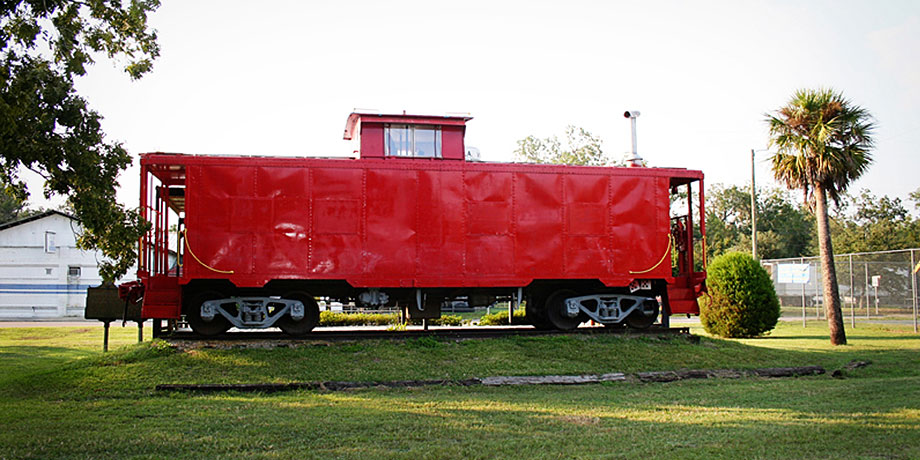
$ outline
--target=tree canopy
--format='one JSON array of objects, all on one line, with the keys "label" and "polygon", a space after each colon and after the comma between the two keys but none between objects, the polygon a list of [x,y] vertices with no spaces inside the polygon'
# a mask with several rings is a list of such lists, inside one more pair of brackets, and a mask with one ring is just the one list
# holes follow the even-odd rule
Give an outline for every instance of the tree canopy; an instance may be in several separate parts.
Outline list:
[{"label": "tree canopy", "polygon": [[814,203],[814,192],[825,192],[829,198],[837,201],[850,184],[867,170],[872,161],[870,152],[874,144],[872,137],[874,127],[869,112],[853,104],[840,93],[829,89],[799,90],[788,103],[767,118],[770,131],[770,143],[779,150],[771,159],[776,179],[792,189],[802,190],[808,203]]},{"label": "tree canopy", "polygon": [[[758,224],[758,251],[760,256],[768,259],[808,256],[814,236],[814,225],[812,216],[801,206],[795,204],[789,192],[778,188],[763,188],[758,190],[756,203]],[[707,255],[710,260],[721,254],[733,251],[751,253],[751,204],[749,187],[716,184],[707,191],[706,199]]]},{"label": "tree canopy", "polygon": [[14,190],[0,182],[0,224],[20,218],[25,216],[27,202]]},{"label": "tree canopy", "polygon": [[918,210],[920,210],[920,188],[917,188],[917,189],[910,193],[909,196],[910,200],[914,202],[914,208]]},{"label": "tree canopy", "polygon": [[85,231],[77,238],[78,248],[99,250],[106,259],[100,262],[100,273],[105,280],[112,280],[124,274],[136,260],[136,242],[147,226],[136,210],[126,208],[116,202],[115,192],[119,173],[132,163],[131,157],[120,143],[106,140],[101,124],[102,119],[74,89],[74,79],[83,75],[99,55],[120,63],[130,78],[137,79],[151,70],[153,60],[159,56],[156,33],[147,26],[147,15],[159,6],[159,0],[89,0],[76,2],[61,0],[20,0],[0,3],[0,182],[7,184],[6,191],[19,200],[27,199],[27,188],[19,176],[20,168],[28,168],[44,178],[44,194],[67,196],[69,205]]},{"label": "tree canopy", "polygon": [[566,127],[564,141],[560,141],[557,136],[551,136],[543,139],[537,138],[532,135],[518,141],[518,146],[514,152],[515,159],[519,161],[538,163],[565,164],[599,166],[610,164],[601,147],[602,140],[584,129],[570,125]]}]

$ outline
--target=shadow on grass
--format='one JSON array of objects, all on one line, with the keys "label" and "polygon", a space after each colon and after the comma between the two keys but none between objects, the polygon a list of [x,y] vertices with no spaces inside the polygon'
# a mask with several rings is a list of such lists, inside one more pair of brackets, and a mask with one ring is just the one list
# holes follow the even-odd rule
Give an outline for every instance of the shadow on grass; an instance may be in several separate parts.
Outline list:
[{"label": "shadow on grass", "polygon": [[64,347],[46,346],[1,346],[0,351],[0,376],[9,376],[29,372],[37,367],[42,368],[66,363],[78,359],[99,354],[86,350]]}]

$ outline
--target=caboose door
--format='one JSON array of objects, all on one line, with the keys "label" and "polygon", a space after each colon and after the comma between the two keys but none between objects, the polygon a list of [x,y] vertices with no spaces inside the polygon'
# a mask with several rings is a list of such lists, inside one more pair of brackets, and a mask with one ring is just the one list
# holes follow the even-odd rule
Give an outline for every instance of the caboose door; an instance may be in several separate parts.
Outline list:
[{"label": "caboose door", "polygon": [[[679,182],[672,179],[671,189],[672,199],[671,237],[675,264],[673,265],[674,283],[668,287],[669,308],[671,314],[685,313],[690,314],[699,314],[699,308],[697,300],[704,290],[705,270],[705,206],[702,180],[697,181],[684,179]],[[694,202],[694,183],[698,183],[699,201]],[[700,258],[696,261],[694,248],[698,243]],[[694,213],[698,211],[698,221],[694,222]]]}]

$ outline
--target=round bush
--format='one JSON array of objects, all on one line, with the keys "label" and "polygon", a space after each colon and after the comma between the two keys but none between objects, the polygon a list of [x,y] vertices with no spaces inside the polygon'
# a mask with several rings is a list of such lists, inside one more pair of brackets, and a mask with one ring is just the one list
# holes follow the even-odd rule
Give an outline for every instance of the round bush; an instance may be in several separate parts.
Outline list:
[{"label": "round bush", "polygon": [[773,329],[776,325],[780,314],[779,302],[771,280],[765,269],[747,253],[733,252],[717,257],[707,268],[707,280],[708,294],[701,297],[701,323],[706,331],[715,335],[734,338],[758,336]]}]

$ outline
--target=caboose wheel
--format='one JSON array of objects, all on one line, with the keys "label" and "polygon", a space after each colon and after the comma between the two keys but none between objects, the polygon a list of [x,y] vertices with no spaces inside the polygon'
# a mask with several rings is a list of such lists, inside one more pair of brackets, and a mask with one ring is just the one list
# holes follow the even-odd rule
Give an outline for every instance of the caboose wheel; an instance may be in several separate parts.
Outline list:
[{"label": "caboose wheel", "polygon": [[220,314],[215,314],[212,320],[208,321],[201,317],[201,306],[205,301],[225,298],[226,296],[216,291],[203,291],[194,296],[188,305],[188,309],[186,312],[186,318],[189,325],[195,333],[204,336],[211,336],[223,333],[230,329],[231,323]]},{"label": "caboose wheel", "polygon": [[286,315],[278,320],[277,324],[281,329],[285,333],[292,336],[298,336],[307,334],[319,323],[319,308],[315,299],[307,293],[302,291],[294,291],[281,296],[285,299],[298,300],[304,305],[304,317],[300,320],[294,320],[290,315]]},{"label": "caboose wheel", "polygon": [[646,300],[641,309],[638,309],[630,314],[625,320],[626,324],[630,327],[636,329],[647,329],[654,323],[657,318],[659,311],[658,302],[654,300]]},{"label": "caboose wheel", "polygon": [[561,330],[573,330],[585,320],[581,314],[573,318],[566,315],[565,299],[576,296],[576,293],[570,290],[559,290],[552,294],[547,300],[545,306],[545,314],[548,321],[555,328]]}]

